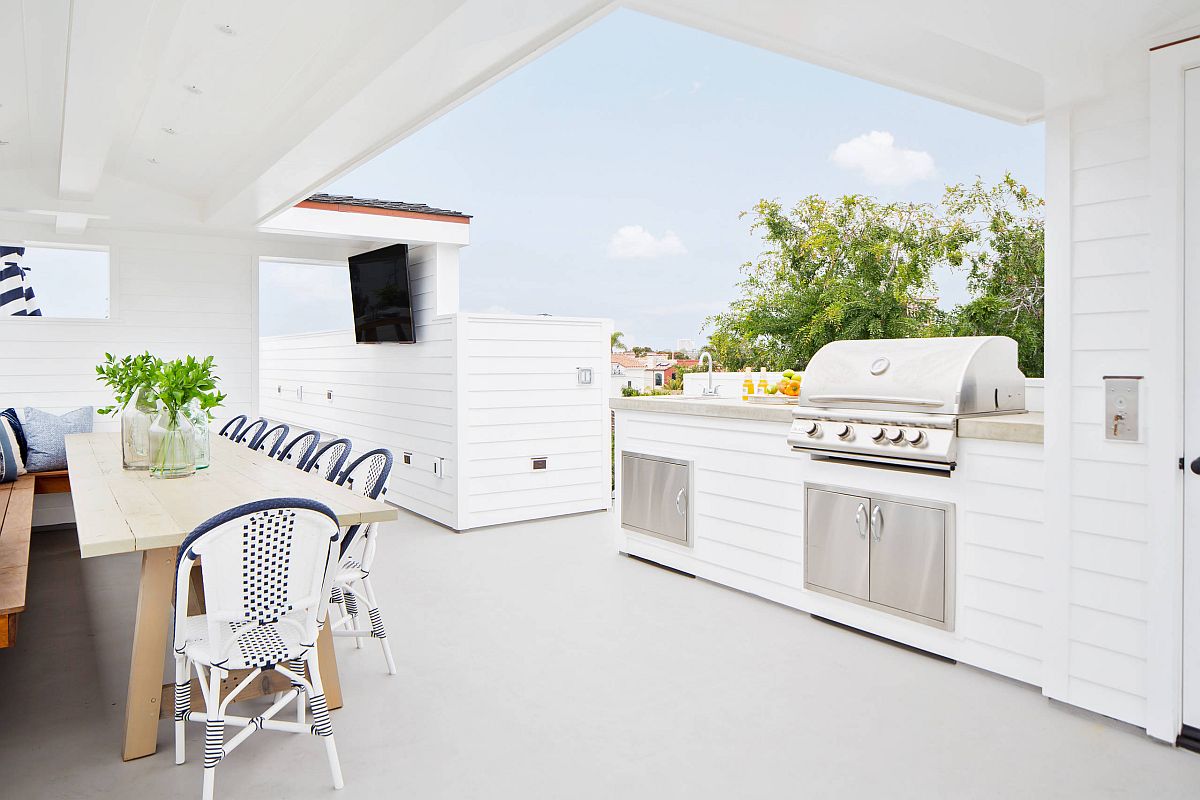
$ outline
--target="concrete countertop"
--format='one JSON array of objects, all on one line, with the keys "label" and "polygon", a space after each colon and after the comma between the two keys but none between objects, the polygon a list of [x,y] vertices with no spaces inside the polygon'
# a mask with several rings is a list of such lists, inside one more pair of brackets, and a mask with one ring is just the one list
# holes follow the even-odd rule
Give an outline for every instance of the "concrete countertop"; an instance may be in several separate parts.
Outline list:
[{"label": "concrete countertop", "polygon": [[[738,400],[674,396],[620,397],[610,399],[610,409],[666,413],[775,422],[791,424],[794,405],[772,404],[760,404]],[[959,420],[959,437],[986,440],[1041,444],[1044,440],[1044,422],[1042,412],[1026,412],[1022,413]]]}]

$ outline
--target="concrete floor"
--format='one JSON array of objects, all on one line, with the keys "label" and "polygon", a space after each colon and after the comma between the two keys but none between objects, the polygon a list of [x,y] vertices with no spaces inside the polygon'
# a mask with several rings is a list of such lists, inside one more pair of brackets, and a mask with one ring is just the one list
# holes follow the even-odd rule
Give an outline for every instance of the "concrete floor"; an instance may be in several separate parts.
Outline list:
[{"label": "concrete floor", "polygon": [[[1200,756],[1156,743],[1137,731],[1046,701],[1037,691],[963,666],[953,666],[824,624],[795,611],[619,556],[613,551],[606,513],[453,535],[414,516],[390,525],[376,573],[400,674],[389,678],[374,643],[357,652],[349,639],[337,642],[347,707],[332,714],[347,784],[342,794],[332,791],[320,743],[314,738],[261,732],[222,763],[217,772],[218,798],[638,798],[1192,798],[1200,796]],[[161,723],[158,754],[124,765],[119,750],[138,561],[128,555],[80,561],[70,533],[35,535],[30,600],[15,649],[0,651],[0,796],[15,798],[158,798],[200,795],[202,725],[189,726],[189,762],[173,765],[170,723]]]}]

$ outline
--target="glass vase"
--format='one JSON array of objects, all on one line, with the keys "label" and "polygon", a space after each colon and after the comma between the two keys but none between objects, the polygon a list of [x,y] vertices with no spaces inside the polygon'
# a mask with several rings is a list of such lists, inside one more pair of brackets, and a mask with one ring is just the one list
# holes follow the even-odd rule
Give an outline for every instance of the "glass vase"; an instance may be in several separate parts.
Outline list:
[{"label": "glass vase", "polygon": [[192,399],[183,411],[193,427],[193,440],[195,467],[198,470],[207,468],[210,463],[210,430],[208,413],[202,409],[198,399]]},{"label": "glass vase", "polygon": [[129,470],[144,470],[149,469],[151,462],[150,429],[156,412],[154,404],[149,397],[149,389],[143,388],[124,408],[121,415],[121,429],[123,468]]},{"label": "glass vase", "polygon": [[182,411],[174,413],[162,408],[150,428],[151,457],[150,476],[160,478],[173,478],[186,477],[195,473],[196,468],[193,426]]}]

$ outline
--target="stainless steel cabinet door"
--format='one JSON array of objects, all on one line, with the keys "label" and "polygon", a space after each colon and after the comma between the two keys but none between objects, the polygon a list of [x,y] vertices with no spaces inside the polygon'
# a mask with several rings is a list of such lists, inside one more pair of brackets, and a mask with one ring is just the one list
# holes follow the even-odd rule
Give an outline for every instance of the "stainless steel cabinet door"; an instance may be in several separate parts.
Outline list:
[{"label": "stainless steel cabinet door", "polygon": [[868,536],[870,502],[868,498],[809,488],[806,497],[805,581],[810,584],[861,599],[868,599],[869,586],[870,542]]},{"label": "stainless steel cabinet door", "polygon": [[945,622],[946,562],[946,525],[945,510],[894,502],[873,500],[871,510],[870,601],[876,603],[941,622]]},{"label": "stainless steel cabinet door", "polygon": [[623,526],[684,544],[690,544],[688,520],[689,488],[689,466],[685,463],[622,452],[622,473],[621,520]]}]

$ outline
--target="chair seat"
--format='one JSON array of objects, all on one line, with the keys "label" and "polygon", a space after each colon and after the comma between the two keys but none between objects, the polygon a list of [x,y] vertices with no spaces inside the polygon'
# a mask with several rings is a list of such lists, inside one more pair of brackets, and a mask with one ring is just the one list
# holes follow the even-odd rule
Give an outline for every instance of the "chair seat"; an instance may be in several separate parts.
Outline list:
[{"label": "chair seat", "polygon": [[[262,668],[302,657],[314,644],[301,642],[302,632],[294,625],[261,624],[247,620],[243,622],[225,623],[236,636],[248,627],[254,629],[241,635],[224,662],[217,663],[221,668],[228,670]],[[207,619],[205,615],[187,617],[185,632],[186,640],[183,650],[184,654],[193,660],[212,666],[221,655],[209,652]]]}]

